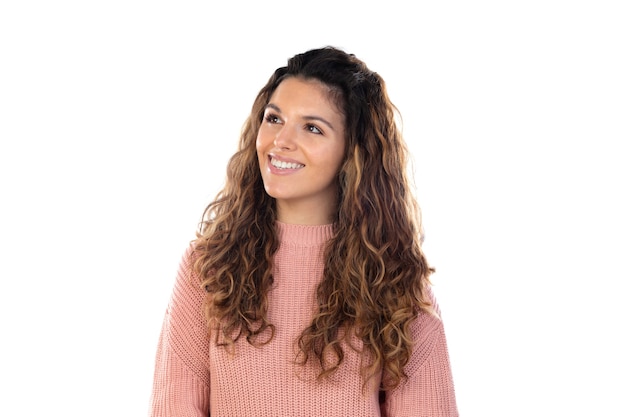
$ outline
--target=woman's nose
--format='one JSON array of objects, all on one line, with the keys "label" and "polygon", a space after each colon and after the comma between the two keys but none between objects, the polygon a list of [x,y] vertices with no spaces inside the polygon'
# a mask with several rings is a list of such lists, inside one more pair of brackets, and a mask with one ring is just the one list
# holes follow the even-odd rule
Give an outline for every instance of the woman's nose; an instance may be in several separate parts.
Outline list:
[{"label": "woman's nose", "polygon": [[290,150],[294,149],[296,143],[295,138],[296,132],[294,128],[288,124],[284,124],[281,128],[276,134],[274,140],[274,144],[277,148]]}]

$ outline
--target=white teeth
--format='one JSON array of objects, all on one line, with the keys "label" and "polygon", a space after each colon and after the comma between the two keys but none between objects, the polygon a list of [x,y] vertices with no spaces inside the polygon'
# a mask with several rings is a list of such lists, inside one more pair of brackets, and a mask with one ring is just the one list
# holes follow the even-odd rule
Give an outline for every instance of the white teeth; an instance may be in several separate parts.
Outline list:
[{"label": "white teeth", "polygon": [[295,169],[305,167],[303,166],[305,165],[296,163],[280,161],[273,158],[271,158],[270,163],[274,166],[280,169]]}]

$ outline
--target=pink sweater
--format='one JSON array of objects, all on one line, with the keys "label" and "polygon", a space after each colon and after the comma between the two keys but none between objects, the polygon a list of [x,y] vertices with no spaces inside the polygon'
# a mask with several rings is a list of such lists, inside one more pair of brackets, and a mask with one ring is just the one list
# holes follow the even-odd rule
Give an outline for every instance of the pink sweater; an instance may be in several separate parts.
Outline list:
[{"label": "pink sweater", "polygon": [[409,377],[407,381],[386,395],[386,399],[381,405],[377,389],[362,393],[363,378],[360,373],[360,355],[346,347],[344,363],[329,380],[317,381],[313,369],[294,364],[294,341],[313,315],[315,289],[322,276],[322,253],[324,244],[331,235],[331,226],[306,226],[278,223],[279,247],[275,261],[274,274],[275,284],[269,295],[269,318],[276,328],[274,339],[268,344],[258,348],[250,345],[244,340],[237,342],[235,352],[231,355],[208,338],[201,307],[205,294],[191,270],[189,248],[182,259],[164,321],[157,352],[150,416],[209,416],[213,417],[314,416],[368,417],[379,416],[398,417],[402,416],[447,417],[458,416],[445,336],[442,321],[430,315],[420,313],[413,327],[418,341],[411,359],[405,370]]}]

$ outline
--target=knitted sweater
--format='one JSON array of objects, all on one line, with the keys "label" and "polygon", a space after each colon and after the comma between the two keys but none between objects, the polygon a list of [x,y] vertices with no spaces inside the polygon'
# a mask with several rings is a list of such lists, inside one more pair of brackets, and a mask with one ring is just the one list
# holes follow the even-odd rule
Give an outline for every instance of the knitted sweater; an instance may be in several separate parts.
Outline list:
[{"label": "knitted sweater", "polygon": [[[383,402],[376,388],[363,391],[364,380],[360,372],[361,356],[352,348],[344,346],[345,357],[337,372],[328,379],[316,380],[317,369],[312,366],[294,364],[296,351],[294,343],[315,312],[315,290],[322,277],[324,244],[332,235],[331,225],[307,226],[278,223],[277,228],[280,244],[275,257],[274,284],[269,294],[269,321],[276,326],[272,342],[255,348],[242,338],[236,343],[234,352],[228,352],[208,337],[202,307],[205,292],[192,272],[190,247],[183,257],[165,316],[157,351],[150,413],[151,417],[222,416],[234,417],[339,416],[344,417],[403,416],[446,417],[458,416],[453,383],[443,325],[439,319],[425,313],[419,315],[412,328],[417,342],[405,371],[409,378],[395,389],[385,394]],[[376,387],[381,376],[370,385]]]}]

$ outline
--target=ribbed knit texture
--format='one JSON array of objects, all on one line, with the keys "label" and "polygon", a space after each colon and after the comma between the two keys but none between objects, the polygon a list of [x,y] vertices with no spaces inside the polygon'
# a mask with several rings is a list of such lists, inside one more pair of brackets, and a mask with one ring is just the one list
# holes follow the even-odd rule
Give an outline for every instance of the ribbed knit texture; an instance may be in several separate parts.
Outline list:
[{"label": "ribbed knit texture", "polygon": [[406,369],[409,379],[395,390],[386,394],[384,403],[380,405],[378,391],[373,389],[364,394],[362,388],[364,381],[360,374],[361,356],[346,346],[344,363],[330,379],[320,381],[315,378],[318,370],[312,366],[301,366],[294,363],[297,337],[310,320],[315,311],[315,290],[322,277],[324,244],[332,235],[331,225],[315,226],[290,225],[278,223],[279,248],[275,258],[274,285],[269,294],[269,320],[276,328],[274,340],[260,347],[253,347],[244,340],[237,342],[235,351],[231,354],[208,338],[201,305],[206,294],[191,270],[191,247],[183,257],[164,321],[157,352],[150,415],[154,417],[208,416],[215,417],[315,416],[368,417],[378,416],[397,417],[453,417],[458,415],[444,331],[440,320],[428,314],[419,314],[413,328],[417,342],[413,355]]}]

